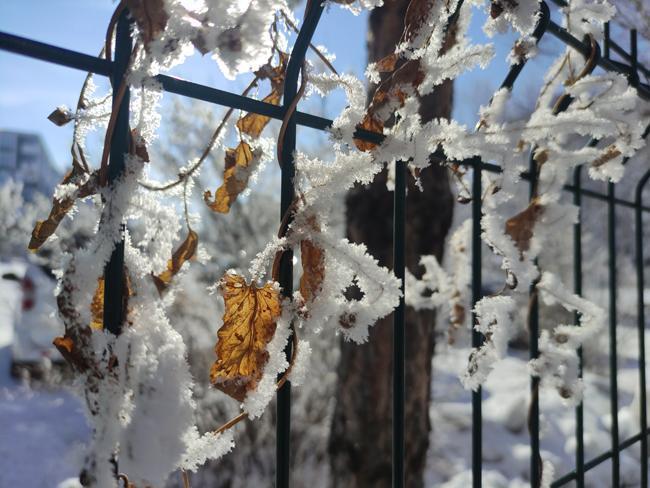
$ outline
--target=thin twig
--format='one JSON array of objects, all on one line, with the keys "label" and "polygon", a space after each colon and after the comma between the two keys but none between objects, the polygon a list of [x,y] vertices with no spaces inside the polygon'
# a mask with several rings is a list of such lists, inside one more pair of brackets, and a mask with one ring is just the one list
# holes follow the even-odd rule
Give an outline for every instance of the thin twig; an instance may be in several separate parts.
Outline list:
[{"label": "thin twig", "polygon": [[[235,109],[230,107],[225,114],[219,125],[213,133],[209,142],[204,149],[198,161],[187,170],[178,175],[178,179],[170,183],[160,186],[153,185],[145,182],[140,182],[139,185],[148,190],[153,191],[165,191],[175,187],[182,183],[186,179],[192,175],[203,163],[207,158],[211,152],[221,132],[224,128]],[[242,92],[242,96],[247,95],[257,84],[260,79],[257,75]]]},{"label": "thin twig", "polygon": [[[324,54],[316,47],[310,42],[309,47],[334,74],[338,75],[338,72]],[[284,19],[287,25],[297,34],[299,33],[299,30],[296,25],[295,25],[284,11],[280,12]]]}]

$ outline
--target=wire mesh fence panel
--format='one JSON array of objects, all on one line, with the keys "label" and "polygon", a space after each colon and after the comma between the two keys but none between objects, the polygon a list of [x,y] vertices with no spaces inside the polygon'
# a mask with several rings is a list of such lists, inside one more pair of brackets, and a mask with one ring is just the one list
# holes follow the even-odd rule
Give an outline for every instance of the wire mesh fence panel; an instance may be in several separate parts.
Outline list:
[{"label": "wire mesh fence panel", "polygon": [[[643,216],[650,211],[650,205],[644,202],[644,194],[650,175],[648,170],[638,182],[633,199],[617,193],[615,184],[609,182],[606,193],[583,187],[581,167],[577,167],[563,190],[572,195],[572,204],[581,209],[586,198],[601,202],[607,214],[609,330],[609,387],[611,422],[611,449],[591,459],[585,458],[585,438],[584,407],[582,402],[575,407],[575,470],[558,475],[551,486],[558,487],[574,483],[579,487],[585,486],[585,473],[602,463],[611,462],[611,486],[621,486],[620,453],[638,443],[640,447],[641,487],[648,488],[648,434],[645,358],[645,293]],[[289,115],[283,135],[281,157],[281,198],[279,216],[285,228],[290,221],[294,191],[296,132],[298,125],[326,131],[333,124],[331,120],[295,110],[292,104],[299,89],[299,79],[304,68],[307,50],[323,13],[324,3],[312,2],[296,38],[287,67],[282,105],[274,105],[240,95],[164,75],[155,77],[164,91],[281,120]],[[640,404],[639,432],[627,438],[621,438],[618,419],[617,302],[617,211],[623,208],[634,210],[634,239],[637,297],[638,356]],[[115,59],[110,61],[13,35],[0,32],[0,49],[108,77],[113,85],[113,100],[119,111],[111,139],[108,179],[115,182],[124,170],[124,160],[129,144],[129,89],[124,79],[132,47],[129,11],[124,10],[117,23]],[[548,4],[541,2],[541,14],[532,36],[537,42],[545,36],[553,36],[582,54],[591,61],[590,69],[598,68],[624,74],[643,100],[650,100],[650,87],[640,82],[639,73],[649,76],[650,70],[638,63],[637,31],[630,31],[630,52],[611,40],[606,27],[602,54],[599,44],[576,38],[551,18]],[[393,487],[404,487],[405,425],[404,410],[405,384],[405,342],[409,338],[404,322],[405,302],[403,295],[394,314],[393,384],[393,459]],[[472,169],[471,204],[472,223],[471,246],[471,300],[474,305],[482,298],[483,270],[481,231],[483,174],[501,172],[501,167],[475,157],[455,163]],[[104,316],[107,330],[119,335],[124,319],[124,240],[115,247],[105,270]],[[277,393],[276,487],[288,487],[290,478],[291,384],[287,380]],[[398,161],[395,166],[394,211],[394,271],[404,290],[406,237],[405,228],[406,164]],[[541,487],[543,471],[540,443],[540,378],[532,377],[530,383],[530,403],[528,415],[528,427],[530,438],[530,485]],[[483,470],[482,392],[479,386],[472,394],[472,435],[471,458],[473,487],[481,487]],[[573,232],[573,291],[580,297],[583,293],[583,223],[580,215]],[[538,357],[540,328],[537,284],[533,283],[529,291],[530,301],[528,323],[530,360]],[[286,296],[291,296],[293,289],[293,255],[285,251],[280,262],[279,282]],[[537,194],[538,167],[531,151],[529,171],[523,174],[532,202]],[[499,88],[512,89],[528,62],[523,58],[509,69]],[[378,143],[385,139],[383,135],[359,128],[354,135],[359,140]],[[486,338],[477,330],[472,330],[472,347],[479,348]],[[554,110],[558,114],[571,103],[570,96]],[[447,159],[441,149],[431,156],[440,161]],[[581,348],[578,352],[581,377],[584,352]],[[612,60],[609,51],[614,51],[624,62]],[[285,354],[290,358],[292,344],[289,340]],[[568,6],[563,0],[553,0],[561,7]],[[474,312],[472,322],[478,321]]]}]

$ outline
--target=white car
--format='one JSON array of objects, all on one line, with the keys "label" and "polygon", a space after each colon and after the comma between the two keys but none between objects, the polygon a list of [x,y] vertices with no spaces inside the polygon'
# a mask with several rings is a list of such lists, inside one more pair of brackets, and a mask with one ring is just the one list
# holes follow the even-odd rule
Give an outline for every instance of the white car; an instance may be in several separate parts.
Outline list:
[{"label": "white car", "polygon": [[23,261],[0,262],[0,342],[11,347],[11,373],[15,376],[22,376],[25,370],[34,375],[42,372],[44,365],[53,362],[63,362],[63,359],[52,343],[54,337],[64,334],[64,327],[57,314],[54,292],[56,284],[53,276],[39,266]]}]

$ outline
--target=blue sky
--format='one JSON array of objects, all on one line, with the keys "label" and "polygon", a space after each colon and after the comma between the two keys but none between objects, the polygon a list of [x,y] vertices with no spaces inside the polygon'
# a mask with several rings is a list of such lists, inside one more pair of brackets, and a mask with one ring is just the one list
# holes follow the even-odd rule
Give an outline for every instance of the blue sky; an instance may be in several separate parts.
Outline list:
[{"label": "blue sky", "polygon": [[[45,118],[58,104],[74,107],[85,73],[16,55],[0,51],[0,128],[34,132],[42,134],[58,168],[63,169],[69,165],[70,127],[56,127]],[[100,51],[108,21],[115,6],[110,0],[2,0],[0,7],[0,30],[94,55]],[[356,16],[337,6],[333,6],[325,12],[316,32],[314,43],[324,45],[337,56],[335,64],[339,72],[350,72],[362,76],[366,61],[365,41],[367,21],[366,14]],[[462,123],[474,124],[477,107],[486,102],[501,81],[507,69],[505,58],[515,38],[511,33],[496,39],[497,55],[492,65],[486,70],[477,69],[461,77],[456,83],[454,116]],[[239,91],[245,80],[230,81],[223,79],[213,61],[196,56],[173,71],[174,75],[223,89]],[[526,69],[519,84],[525,88],[518,93],[524,102],[535,93],[529,88],[538,84],[543,67],[551,58]],[[344,102],[340,93],[320,106],[309,105],[303,109],[315,109],[330,117],[335,115]],[[485,15],[479,12],[475,16],[469,33],[476,42],[488,42],[480,29]],[[558,48],[557,41],[545,41],[554,52]]]}]

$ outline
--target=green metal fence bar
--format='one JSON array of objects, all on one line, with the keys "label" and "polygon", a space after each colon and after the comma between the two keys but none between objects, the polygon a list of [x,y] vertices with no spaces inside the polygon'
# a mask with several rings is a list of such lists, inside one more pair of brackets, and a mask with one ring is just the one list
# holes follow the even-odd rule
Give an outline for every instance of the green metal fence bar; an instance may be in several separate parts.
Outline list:
[{"label": "green metal fence bar", "polygon": [[[483,344],[484,338],[482,333],[476,330],[477,318],[474,308],[476,304],[482,297],[482,250],[481,229],[482,207],[482,169],[480,164],[475,164],[472,177],[472,256],[471,261],[472,285],[472,347],[479,348]],[[473,487],[478,488],[482,487],[482,389],[480,385],[472,394],[471,398],[472,404],[472,473]],[[475,162],[479,162],[478,157]]]},{"label": "green metal fence bar", "polygon": [[[578,219],[574,226],[574,237],[573,241],[574,251],[574,293],[582,297],[582,200],[580,191],[573,192],[573,203],[578,209]],[[577,405],[575,410],[576,424],[575,434],[576,436],[576,451],[575,455],[576,465],[576,480],[577,488],[584,488],[584,482],[584,399]],[[578,166],[573,173],[573,184],[577,190],[581,189],[582,166]],[[581,379],[583,375],[583,350],[581,346],[578,350],[578,374]],[[575,324],[579,324],[579,314],[576,310],[574,314],[574,320]]]},{"label": "green metal fence bar", "polygon": [[[641,433],[648,432],[647,403],[645,332],[645,292],[643,242],[643,215],[641,208],[643,197],[643,191],[650,178],[650,171],[648,169],[637,185],[635,192],[635,198],[637,205],[635,212],[635,243],[637,286],[637,316],[639,360],[639,420]],[[641,464],[641,488],[648,488],[649,469],[648,462],[648,435],[642,435],[640,440],[641,444],[640,456]]]},{"label": "green metal fence bar", "polygon": [[393,233],[393,267],[395,275],[400,281],[402,294],[398,307],[394,310],[393,337],[393,368],[392,457],[392,487],[397,488],[403,488],[405,481],[405,471],[404,458],[406,446],[405,431],[405,350],[406,346],[405,315],[405,276],[406,214],[407,168],[406,163],[396,160],[395,166]]},{"label": "green metal fence bar", "polygon": [[[108,185],[115,184],[124,171],[126,155],[129,147],[129,104],[130,98],[129,89],[125,79],[131,55],[132,45],[128,13],[125,9],[118,19],[116,28],[115,57],[111,79],[113,87],[113,104],[119,103],[118,113],[112,138],[110,144],[110,163],[108,167]],[[125,316],[125,298],[124,294],[126,278],[124,268],[124,235],[121,241],[117,243],[105,268],[104,275],[104,325],[107,330],[116,335],[120,334]],[[119,86],[125,84],[124,94],[120,103],[118,98]]]},{"label": "green metal fence bar", "polygon": [[[540,419],[539,400],[540,378],[536,375],[530,377],[530,400],[528,416],[528,428],[530,436],[530,445],[531,449],[530,460],[530,475],[531,487],[536,488],[541,487],[542,477],[542,460],[540,450]],[[531,360],[537,359],[539,355],[539,297],[536,280],[530,287],[529,292],[528,314],[529,356]],[[538,170],[534,155],[536,148],[530,151],[529,162],[529,201],[533,201],[537,194],[537,182]]]}]

